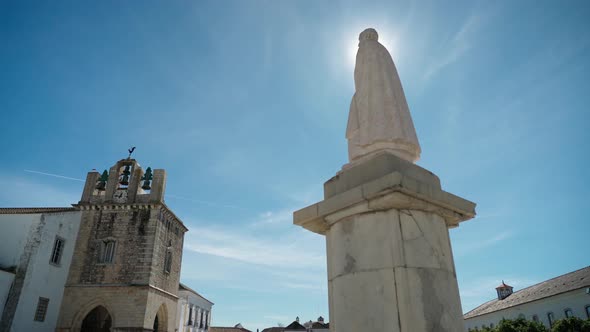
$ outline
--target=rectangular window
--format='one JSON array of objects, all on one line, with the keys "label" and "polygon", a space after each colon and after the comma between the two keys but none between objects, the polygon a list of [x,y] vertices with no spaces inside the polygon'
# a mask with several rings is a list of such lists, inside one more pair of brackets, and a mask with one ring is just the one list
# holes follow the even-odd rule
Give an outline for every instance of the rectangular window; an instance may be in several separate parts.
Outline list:
[{"label": "rectangular window", "polygon": [[99,262],[102,263],[112,263],[114,258],[115,246],[116,242],[111,240],[107,240],[109,241],[103,241],[101,244],[101,250],[99,258]]},{"label": "rectangular window", "polygon": [[54,244],[54,245],[50,259],[50,263],[54,264],[55,265],[59,265],[63,251],[65,241],[63,238],[57,237],[56,237]]},{"label": "rectangular window", "polygon": [[193,310],[192,309],[192,305],[189,309],[188,321],[187,325],[190,325],[188,326],[192,325],[192,314]]},{"label": "rectangular window", "polygon": [[549,312],[548,314],[547,312],[547,316],[550,327],[552,327],[554,322],[554,314],[552,312]]},{"label": "rectangular window", "polygon": [[49,300],[48,298],[39,297],[38,302],[37,308],[35,313],[34,320],[37,321],[43,322],[45,319],[46,314],[48,306]]},{"label": "rectangular window", "polygon": [[166,252],[164,264],[164,272],[169,273],[170,273],[171,269],[172,259],[172,254],[171,250],[167,250]]}]

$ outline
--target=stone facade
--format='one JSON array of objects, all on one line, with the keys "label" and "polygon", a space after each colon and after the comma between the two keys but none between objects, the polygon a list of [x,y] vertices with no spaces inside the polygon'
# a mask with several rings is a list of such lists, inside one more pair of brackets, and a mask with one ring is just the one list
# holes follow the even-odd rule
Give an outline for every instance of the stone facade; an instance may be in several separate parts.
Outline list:
[{"label": "stone facade", "polygon": [[187,230],[181,221],[168,209],[163,200],[166,176],[164,170],[154,170],[152,183],[134,159],[123,159],[111,168],[106,182],[97,172],[89,172],[81,201],[76,206],[82,213],[80,228],[65,290],[56,331],[80,331],[87,316],[95,308],[103,307],[109,313],[100,328],[109,328],[113,331],[174,331],[176,327],[176,310],[184,234]]}]

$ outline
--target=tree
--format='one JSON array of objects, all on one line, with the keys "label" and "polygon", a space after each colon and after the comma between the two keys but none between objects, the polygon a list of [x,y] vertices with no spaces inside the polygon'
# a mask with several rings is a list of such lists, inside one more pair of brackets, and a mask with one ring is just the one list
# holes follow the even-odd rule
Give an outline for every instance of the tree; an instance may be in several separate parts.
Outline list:
[{"label": "tree", "polygon": [[551,332],[590,332],[590,320],[583,320],[579,318],[575,317],[569,317],[571,318],[561,319],[556,321],[552,327]]},{"label": "tree", "polygon": [[515,320],[509,320],[505,319],[501,320],[499,324],[496,328],[491,331],[495,332],[548,332],[544,325],[538,322],[531,321],[527,321],[527,320],[523,318],[519,318]]}]

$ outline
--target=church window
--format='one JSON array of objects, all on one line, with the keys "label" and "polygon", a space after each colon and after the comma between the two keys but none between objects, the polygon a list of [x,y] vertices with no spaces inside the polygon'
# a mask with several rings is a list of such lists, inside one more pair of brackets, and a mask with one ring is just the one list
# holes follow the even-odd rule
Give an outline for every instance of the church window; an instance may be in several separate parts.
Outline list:
[{"label": "church window", "polygon": [[50,259],[50,263],[55,265],[59,265],[63,251],[65,241],[63,238],[57,237],[55,239],[54,245]]},{"label": "church window", "polygon": [[172,259],[172,252],[169,248],[166,252],[164,263],[164,272],[169,273],[170,273],[171,269]]},{"label": "church window", "polygon": [[521,313],[521,314],[518,315],[518,318],[521,319],[525,319],[525,315]]},{"label": "church window", "polygon": [[539,322],[539,319],[538,314],[537,316],[536,314],[532,316],[532,320],[535,322]]},{"label": "church window", "polygon": [[116,243],[114,240],[107,240],[101,242],[101,250],[99,258],[99,262],[102,263],[112,263],[114,258],[115,247]]},{"label": "church window", "polygon": [[572,309],[568,308],[564,310],[565,317],[568,318],[573,317],[573,313]]},{"label": "church window", "polygon": [[44,322],[46,314],[48,306],[49,300],[48,298],[39,297],[34,319],[36,321]]},{"label": "church window", "polygon": [[188,326],[192,325],[192,314],[193,310],[192,305],[189,309],[189,313],[187,325],[190,325]]},{"label": "church window", "polygon": [[494,328],[494,324],[492,323],[490,323],[490,328],[494,329],[492,328]]},{"label": "church window", "polygon": [[586,313],[588,319],[590,319],[590,305],[586,305],[585,309]]},{"label": "church window", "polygon": [[547,315],[548,320],[550,327],[552,327],[555,319],[554,316],[554,314],[552,312],[548,312]]}]

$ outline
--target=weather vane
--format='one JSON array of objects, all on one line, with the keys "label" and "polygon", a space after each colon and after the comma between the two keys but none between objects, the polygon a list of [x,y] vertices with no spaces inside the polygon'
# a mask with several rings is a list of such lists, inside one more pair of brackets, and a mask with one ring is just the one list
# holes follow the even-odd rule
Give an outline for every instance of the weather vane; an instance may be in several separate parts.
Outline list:
[{"label": "weather vane", "polygon": [[127,159],[130,159],[131,157],[131,155],[134,151],[136,147],[135,146],[133,147],[129,149],[128,148],[129,155]]}]

